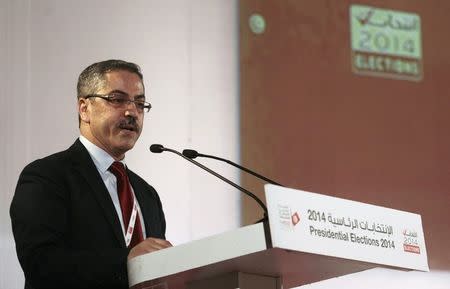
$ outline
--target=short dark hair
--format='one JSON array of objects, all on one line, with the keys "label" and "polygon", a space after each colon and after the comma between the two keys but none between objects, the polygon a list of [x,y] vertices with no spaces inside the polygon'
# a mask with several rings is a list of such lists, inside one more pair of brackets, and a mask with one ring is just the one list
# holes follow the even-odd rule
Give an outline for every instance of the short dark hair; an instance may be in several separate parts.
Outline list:
[{"label": "short dark hair", "polygon": [[[104,84],[105,79],[105,75],[110,72],[124,70],[129,72],[134,73],[139,76],[140,79],[143,83],[143,75],[140,68],[137,64],[120,60],[116,60],[113,59],[109,60],[103,61],[92,64],[83,70],[78,79],[77,88],[77,99],[84,97],[91,94],[95,94],[101,89]],[[81,121],[80,116],[78,115],[79,125],[80,127]]]},{"label": "short dark hair", "polygon": [[97,93],[104,83],[105,78],[105,74],[110,72],[124,70],[133,73],[137,74],[143,82],[143,76],[140,68],[137,64],[120,60],[116,60],[112,59],[95,63],[89,66],[83,70],[78,79],[77,88],[77,99],[88,95]]}]

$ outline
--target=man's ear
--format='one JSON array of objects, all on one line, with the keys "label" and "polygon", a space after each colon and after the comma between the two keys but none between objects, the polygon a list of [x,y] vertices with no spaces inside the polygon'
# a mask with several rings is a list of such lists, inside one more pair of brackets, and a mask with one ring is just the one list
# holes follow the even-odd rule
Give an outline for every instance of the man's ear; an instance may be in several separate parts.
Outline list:
[{"label": "man's ear", "polygon": [[81,123],[82,122],[89,123],[90,121],[89,114],[89,110],[88,112],[89,107],[88,100],[84,98],[79,98],[78,101],[78,110]]}]

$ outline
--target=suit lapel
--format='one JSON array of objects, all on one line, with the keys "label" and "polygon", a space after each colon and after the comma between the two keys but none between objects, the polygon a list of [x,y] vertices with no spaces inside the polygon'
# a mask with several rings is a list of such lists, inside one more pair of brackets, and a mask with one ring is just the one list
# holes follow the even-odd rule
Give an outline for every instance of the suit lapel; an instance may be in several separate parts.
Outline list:
[{"label": "suit lapel", "polygon": [[117,215],[116,211],[109,193],[99,173],[88,152],[81,142],[77,139],[70,149],[73,153],[73,159],[74,167],[86,180],[92,189],[93,194],[97,200],[111,227],[118,242],[124,247],[126,246],[120,222]]}]

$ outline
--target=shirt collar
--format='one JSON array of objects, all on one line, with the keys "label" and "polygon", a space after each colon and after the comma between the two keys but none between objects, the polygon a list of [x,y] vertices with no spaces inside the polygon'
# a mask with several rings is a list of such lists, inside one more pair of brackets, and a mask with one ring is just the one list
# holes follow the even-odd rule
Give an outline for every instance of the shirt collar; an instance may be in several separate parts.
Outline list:
[{"label": "shirt collar", "polygon": [[[79,140],[80,138],[80,142],[84,145],[91,157],[98,171],[102,173],[105,173],[115,160],[114,158],[105,151],[96,145],[94,144],[86,138],[84,136],[80,135]],[[126,168],[125,158],[120,161],[121,162],[125,165]]]}]

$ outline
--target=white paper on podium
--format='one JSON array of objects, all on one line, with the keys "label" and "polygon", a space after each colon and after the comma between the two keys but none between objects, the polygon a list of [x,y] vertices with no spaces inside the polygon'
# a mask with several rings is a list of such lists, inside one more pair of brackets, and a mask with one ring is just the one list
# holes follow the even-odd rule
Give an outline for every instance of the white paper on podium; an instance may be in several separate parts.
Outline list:
[{"label": "white paper on podium", "polygon": [[265,189],[273,247],[337,257],[424,271],[429,271],[424,237],[420,215],[354,201],[272,185],[266,185]]}]

